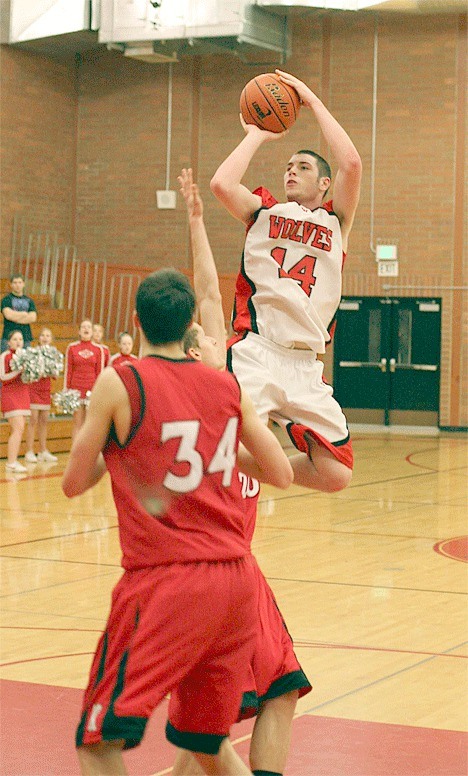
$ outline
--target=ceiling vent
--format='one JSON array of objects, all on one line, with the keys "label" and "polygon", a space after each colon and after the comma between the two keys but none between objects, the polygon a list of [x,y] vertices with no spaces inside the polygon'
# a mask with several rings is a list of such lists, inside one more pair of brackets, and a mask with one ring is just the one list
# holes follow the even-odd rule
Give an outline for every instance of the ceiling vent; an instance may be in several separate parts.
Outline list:
[{"label": "ceiling vent", "polygon": [[217,53],[230,54],[250,63],[263,63],[284,62],[291,54],[291,40],[286,17],[269,11],[245,0],[214,0],[202,3],[196,0],[107,0],[102,0],[99,40],[112,48],[120,48],[126,56],[132,56],[149,61],[171,61],[182,56]]}]

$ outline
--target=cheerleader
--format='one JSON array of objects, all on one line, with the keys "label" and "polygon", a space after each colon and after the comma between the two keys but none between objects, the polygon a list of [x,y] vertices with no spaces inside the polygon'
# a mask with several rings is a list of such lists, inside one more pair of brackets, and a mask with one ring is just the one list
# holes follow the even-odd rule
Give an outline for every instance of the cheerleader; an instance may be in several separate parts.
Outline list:
[{"label": "cheerleader", "polygon": [[132,354],[133,344],[133,339],[128,332],[121,332],[118,337],[119,353],[114,354],[111,358],[109,364],[111,366],[117,366],[126,363],[131,363],[132,360],[138,360],[136,356]]},{"label": "cheerleader", "polygon": [[8,349],[0,355],[0,379],[2,383],[1,400],[1,409],[10,426],[10,435],[8,439],[6,469],[11,472],[20,473],[27,472],[27,468],[20,464],[17,459],[25,426],[25,417],[30,415],[30,401],[28,385],[22,382],[20,370],[14,370],[11,361],[16,350],[21,349],[24,343],[22,332],[15,330],[10,333],[8,340]]},{"label": "cheerleader", "polygon": [[94,324],[93,329],[92,342],[102,348],[104,352],[104,365],[105,367],[109,365],[110,357],[110,352],[109,347],[103,344],[104,332],[104,327],[100,324]]},{"label": "cheerleader", "polygon": [[98,376],[104,367],[104,352],[102,346],[92,342],[93,326],[91,320],[85,320],[80,323],[79,331],[80,341],[72,342],[67,348],[65,357],[64,380],[64,388],[79,390],[81,395],[81,406],[73,413],[72,434],[72,442],[84,422],[88,400],[87,393],[91,391]]},{"label": "cheerleader", "polygon": [[[48,451],[47,446],[47,425],[51,404],[50,396],[51,394],[51,377],[42,377],[40,380],[29,384],[30,403],[31,415],[26,431],[26,446],[25,461],[29,463],[42,462],[57,462],[58,458]],[[52,345],[52,334],[51,330],[47,328],[43,328],[40,333],[38,339],[38,345]],[[36,456],[33,450],[36,427],[38,436],[40,450]]]}]

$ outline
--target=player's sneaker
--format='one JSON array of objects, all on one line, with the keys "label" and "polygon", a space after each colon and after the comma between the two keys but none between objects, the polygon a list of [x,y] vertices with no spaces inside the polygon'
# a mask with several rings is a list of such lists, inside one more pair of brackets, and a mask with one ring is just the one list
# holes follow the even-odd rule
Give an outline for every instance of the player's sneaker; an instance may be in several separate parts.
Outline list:
[{"label": "player's sneaker", "polygon": [[17,461],[16,461],[12,463],[6,463],[6,469],[11,472],[20,473],[27,473],[27,468],[22,465]]},{"label": "player's sneaker", "polygon": [[37,460],[40,462],[57,462],[58,458],[52,454],[47,450],[46,450],[42,452],[39,452],[37,456]]},{"label": "player's sneaker", "polygon": [[24,457],[26,462],[31,463],[36,463],[38,459],[36,455],[31,451],[27,451]]}]

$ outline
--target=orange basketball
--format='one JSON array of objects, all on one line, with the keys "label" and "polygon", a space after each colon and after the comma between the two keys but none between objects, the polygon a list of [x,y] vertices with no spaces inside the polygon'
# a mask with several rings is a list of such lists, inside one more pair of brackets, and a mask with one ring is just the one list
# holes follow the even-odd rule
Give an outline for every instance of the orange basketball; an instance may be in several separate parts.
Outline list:
[{"label": "orange basketball", "polygon": [[246,124],[255,124],[262,129],[277,133],[283,132],[294,124],[298,115],[300,104],[300,99],[295,89],[283,83],[275,74],[268,73],[257,76],[247,83],[241,94],[240,101],[240,111]]}]

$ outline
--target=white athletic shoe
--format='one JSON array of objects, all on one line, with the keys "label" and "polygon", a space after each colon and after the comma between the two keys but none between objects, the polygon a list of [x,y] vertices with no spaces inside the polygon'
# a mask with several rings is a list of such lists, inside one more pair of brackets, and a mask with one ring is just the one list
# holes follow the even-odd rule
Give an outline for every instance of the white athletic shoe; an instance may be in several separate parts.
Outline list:
[{"label": "white athletic shoe", "polygon": [[52,454],[47,450],[44,451],[37,454],[37,460],[40,462],[57,462],[58,458]]},{"label": "white athletic shoe", "polygon": [[27,473],[27,468],[22,465],[17,461],[16,461],[12,463],[6,463],[6,469],[9,471],[17,473]]},{"label": "white athletic shoe", "polygon": [[24,457],[25,461],[29,463],[34,463],[38,460],[36,455],[31,451],[27,451]]}]

